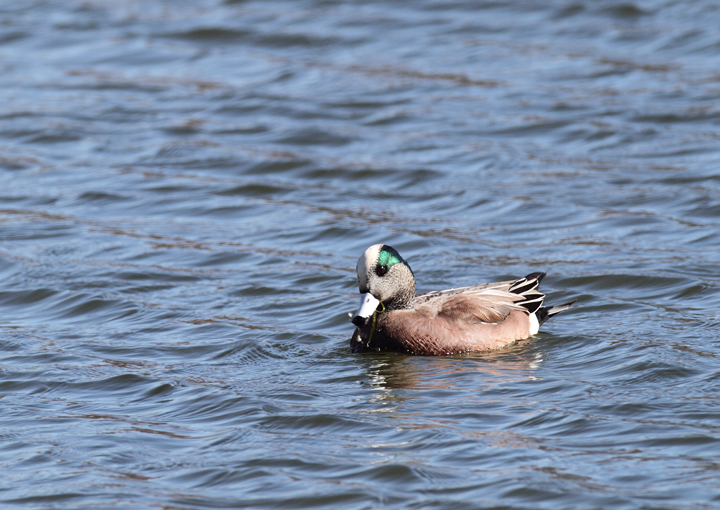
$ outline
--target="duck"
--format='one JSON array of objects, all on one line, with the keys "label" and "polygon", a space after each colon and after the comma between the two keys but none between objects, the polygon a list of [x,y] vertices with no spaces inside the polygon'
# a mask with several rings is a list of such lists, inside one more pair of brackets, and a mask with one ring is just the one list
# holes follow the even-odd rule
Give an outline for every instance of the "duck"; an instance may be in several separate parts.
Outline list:
[{"label": "duck", "polygon": [[538,333],[540,325],[559,313],[572,308],[574,301],[555,306],[543,306],[545,295],[537,289],[547,273],[535,272],[518,279],[458,288],[415,294],[415,276],[407,261],[391,245],[375,244],[367,249],[359,259],[356,266],[360,295],[360,306],[355,314],[350,313],[351,321],[356,328],[351,339],[351,348],[354,353],[391,351],[413,355],[436,356],[495,350]]}]

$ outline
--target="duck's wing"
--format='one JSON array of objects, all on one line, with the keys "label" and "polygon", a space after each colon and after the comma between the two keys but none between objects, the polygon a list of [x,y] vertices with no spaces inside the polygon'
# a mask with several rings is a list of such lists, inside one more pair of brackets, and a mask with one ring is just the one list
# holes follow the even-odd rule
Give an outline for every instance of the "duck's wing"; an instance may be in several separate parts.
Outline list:
[{"label": "duck's wing", "polygon": [[537,290],[540,282],[545,275],[544,273],[533,273],[521,279],[427,293],[416,296],[413,303],[417,311],[424,315],[432,315],[443,316],[449,319],[466,322],[501,323],[514,309],[530,313],[534,313],[542,304],[544,295]]},{"label": "duck's wing", "polygon": [[[433,307],[437,316],[457,321],[473,323],[500,323],[514,310],[526,311],[524,307],[518,303],[522,298],[516,294],[499,290],[470,293],[461,293],[450,296],[436,307]],[[428,304],[424,308],[431,308]]]},{"label": "duck's wing", "polygon": [[413,302],[414,305],[426,304],[444,300],[451,296],[463,293],[474,293],[491,289],[500,289],[507,290],[518,280],[511,280],[502,282],[488,283],[472,286],[435,291],[425,293],[416,295]]}]

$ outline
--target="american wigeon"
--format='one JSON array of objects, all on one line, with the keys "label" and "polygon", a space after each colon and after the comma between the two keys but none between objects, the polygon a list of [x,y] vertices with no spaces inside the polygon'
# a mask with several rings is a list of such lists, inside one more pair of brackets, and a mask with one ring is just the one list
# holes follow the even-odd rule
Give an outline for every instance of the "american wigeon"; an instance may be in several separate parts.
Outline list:
[{"label": "american wigeon", "polygon": [[395,249],[387,245],[378,244],[369,247],[357,262],[357,271],[361,300],[360,307],[351,322],[357,327],[350,342],[353,352],[379,351],[395,351],[419,355],[442,355],[495,349],[536,334],[541,324],[558,313],[571,308],[573,302],[551,307],[542,307],[544,295],[537,289],[545,273],[540,272],[515,280],[438,291],[415,295],[415,279],[411,268]]}]

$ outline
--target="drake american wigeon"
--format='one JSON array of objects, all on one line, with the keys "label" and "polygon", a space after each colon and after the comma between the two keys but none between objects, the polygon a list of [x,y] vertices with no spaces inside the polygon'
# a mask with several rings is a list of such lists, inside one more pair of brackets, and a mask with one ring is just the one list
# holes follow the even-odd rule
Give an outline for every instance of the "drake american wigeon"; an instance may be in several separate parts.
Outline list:
[{"label": "drake american wigeon", "polygon": [[541,324],[558,313],[571,308],[573,302],[551,307],[542,307],[544,295],[537,289],[545,273],[537,272],[520,279],[438,291],[415,295],[415,279],[411,268],[395,249],[387,245],[378,244],[369,247],[358,260],[357,271],[361,300],[360,308],[351,320],[357,327],[351,340],[352,352],[381,351],[395,351],[419,355],[442,355],[495,349],[536,334]]}]

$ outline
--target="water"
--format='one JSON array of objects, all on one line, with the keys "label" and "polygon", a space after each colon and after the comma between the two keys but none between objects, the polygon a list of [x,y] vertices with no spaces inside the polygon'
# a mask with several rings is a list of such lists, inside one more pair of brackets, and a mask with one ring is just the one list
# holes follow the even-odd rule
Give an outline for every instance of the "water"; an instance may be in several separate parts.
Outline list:
[{"label": "water", "polygon": [[[720,505],[719,315],[720,133],[720,8],[712,1],[356,1],[38,1],[0,4],[0,467],[0,501],[4,508],[164,508],[324,508],[705,509]],[[549,304],[578,298],[578,307],[547,323],[540,335],[497,352],[442,358],[350,354],[348,313],[358,304],[354,264],[369,244],[390,243],[411,263],[421,292],[545,271]]]}]

